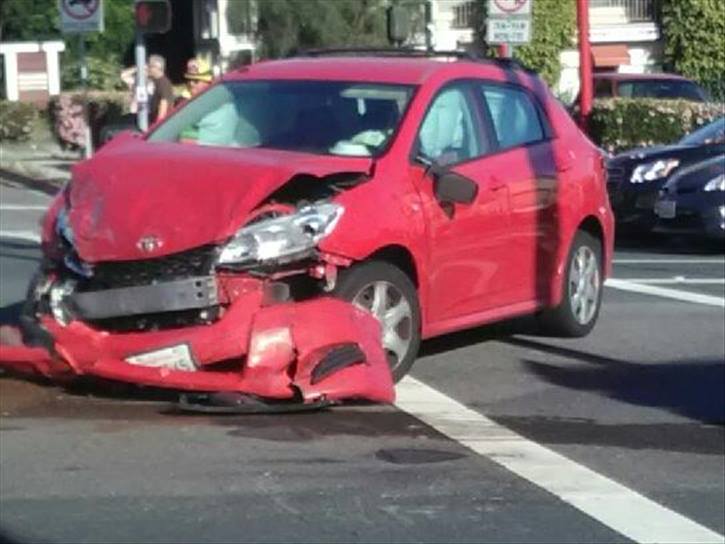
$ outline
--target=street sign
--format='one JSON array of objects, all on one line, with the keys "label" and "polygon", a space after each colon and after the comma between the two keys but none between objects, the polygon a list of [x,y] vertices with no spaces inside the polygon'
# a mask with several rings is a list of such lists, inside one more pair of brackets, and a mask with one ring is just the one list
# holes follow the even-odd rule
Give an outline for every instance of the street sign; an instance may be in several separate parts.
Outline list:
[{"label": "street sign", "polygon": [[531,22],[532,0],[488,0],[488,15],[486,23],[487,28],[486,39],[489,44],[503,44],[512,45],[529,43],[531,39]]},{"label": "street sign", "polygon": [[487,42],[491,44],[525,44],[530,42],[531,38],[531,23],[529,19],[507,18],[493,19],[489,18],[487,22]]},{"label": "street sign", "polygon": [[531,0],[489,0],[488,11],[489,17],[506,17],[514,15],[523,15],[530,16],[531,12]]},{"label": "street sign", "polygon": [[102,32],[104,28],[103,11],[102,0],[59,0],[59,4],[61,27],[62,33],[73,33]]}]

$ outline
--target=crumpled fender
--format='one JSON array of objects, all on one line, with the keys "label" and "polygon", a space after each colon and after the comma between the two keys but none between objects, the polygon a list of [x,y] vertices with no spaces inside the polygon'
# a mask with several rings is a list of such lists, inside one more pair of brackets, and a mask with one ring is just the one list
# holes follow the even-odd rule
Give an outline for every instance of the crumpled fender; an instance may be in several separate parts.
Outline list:
[{"label": "crumpled fender", "polygon": [[[332,298],[321,298],[312,301],[274,306],[262,309],[254,318],[247,364],[244,370],[245,378],[255,382],[261,390],[263,384],[278,385],[285,380],[283,373],[291,370],[291,384],[299,390],[307,402],[324,396],[331,400],[358,398],[379,402],[393,402],[395,395],[391,372],[381,341],[380,323],[370,314],[347,302]],[[336,358],[338,367],[327,374],[319,365],[333,361],[327,368],[336,367],[332,358]],[[358,346],[361,357],[354,357],[354,346]]]},{"label": "crumpled fender", "polygon": [[[240,325],[239,334],[248,336],[247,356],[239,352],[239,370],[216,371],[203,364],[197,373],[132,365],[110,354],[96,355],[95,360],[88,359],[90,352],[103,334],[75,322],[68,326],[88,335],[88,341],[82,349],[81,342],[74,342],[74,349],[55,342],[54,355],[44,348],[21,345],[19,332],[6,329],[0,337],[0,365],[22,372],[32,372],[56,379],[62,379],[70,375],[87,375],[152,386],[197,391],[234,391],[275,399],[292,399],[299,392],[305,402],[313,402],[321,398],[336,401],[353,398],[381,402],[393,402],[395,394],[391,373],[381,342],[381,333],[378,321],[370,314],[345,301],[326,297],[303,302],[282,304],[258,308],[254,314],[250,332]],[[178,342],[185,340],[183,328],[179,333]]]}]

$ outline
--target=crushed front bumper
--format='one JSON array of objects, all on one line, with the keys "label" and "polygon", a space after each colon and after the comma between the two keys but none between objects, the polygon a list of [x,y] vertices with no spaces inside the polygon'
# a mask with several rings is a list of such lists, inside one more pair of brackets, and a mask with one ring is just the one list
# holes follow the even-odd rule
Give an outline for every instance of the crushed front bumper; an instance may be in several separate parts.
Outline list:
[{"label": "crushed front bumper", "polygon": [[[39,373],[53,379],[91,376],[143,385],[199,392],[236,392],[269,399],[294,400],[310,403],[357,398],[378,402],[393,402],[394,389],[389,366],[381,342],[380,324],[373,316],[345,301],[328,297],[320,297],[301,302],[265,303],[265,281],[249,279],[234,295],[219,319],[212,323],[165,330],[137,332],[112,332],[94,327],[77,318],[64,325],[49,313],[37,314],[32,292],[21,317],[22,342],[0,343],[0,366]],[[98,313],[104,310],[94,298],[91,311]]]}]

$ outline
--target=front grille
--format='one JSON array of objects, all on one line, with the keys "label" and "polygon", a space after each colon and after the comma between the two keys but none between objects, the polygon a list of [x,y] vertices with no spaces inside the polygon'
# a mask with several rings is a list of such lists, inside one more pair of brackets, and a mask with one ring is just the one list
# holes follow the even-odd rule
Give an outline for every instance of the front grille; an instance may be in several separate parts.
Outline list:
[{"label": "front grille", "polygon": [[[77,290],[86,292],[147,285],[181,279],[210,275],[213,271],[216,254],[216,246],[209,245],[170,255],[153,259],[130,261],[109,261],[96,264],[93,268],[93,276],[81,280],[77,274],[72,275],[78,281]],[[88,321],[90,325],[103,330],[115,332],[126,332],[169,329],[210,323],[219,318],[219,306],[211,306],[207,308],[120,317]]]},{"label": "front grille", "polygon": [[92,291],[105,289],[143,285],[191,277],[208,275],[212,272],[216,251],[215,246],[204,246],[194,249],[158,258],[145,260],[102,262],[95,265],[92,277],[82,286],[83,290]]},{"label": "front grille", "polygon": [[625,168],[619,167],[611,167],[607,169],[608,179],[608,184],[618,185],[624,181],[626,172]]}]

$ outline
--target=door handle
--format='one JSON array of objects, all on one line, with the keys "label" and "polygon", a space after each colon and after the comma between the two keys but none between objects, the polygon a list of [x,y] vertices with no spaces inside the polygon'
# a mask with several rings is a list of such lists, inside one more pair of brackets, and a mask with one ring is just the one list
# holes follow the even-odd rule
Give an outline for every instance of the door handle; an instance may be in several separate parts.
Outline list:
[{"label": "door handle", "polygon": [[506,188],[506,183],[502,180],[495,176],[492,176],[490,179],[489,190],[493,192],[499,191],[505,188]]},{"label": "door handle", "polygon": [[572,151],[568,150],[565,155],[556,157],[556,171],[562,173],[560,172],[565,172],[573,168],[574,164],[574,157]]}]

